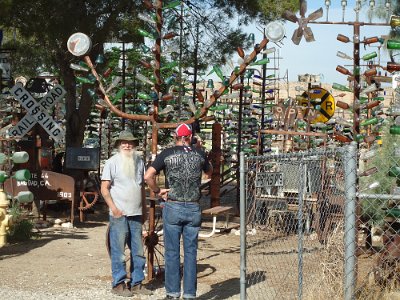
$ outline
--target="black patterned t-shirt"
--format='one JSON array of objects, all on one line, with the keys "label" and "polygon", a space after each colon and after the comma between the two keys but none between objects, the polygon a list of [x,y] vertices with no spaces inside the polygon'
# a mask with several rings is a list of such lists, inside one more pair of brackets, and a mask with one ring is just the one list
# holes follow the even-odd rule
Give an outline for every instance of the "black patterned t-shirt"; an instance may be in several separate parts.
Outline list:
[{"label": "black patterned t-shirt", "polygon": [[158,173],[162,170],[164,170],[169,190],[168,195],[168,199],[179,201],[187,201],[191,202],[198,201],[201,195],[200,190],[202,171],[207,172],[210,168],[210,164],[204,152],[198,149],[186,146],[176,146],[163,150],[156,158],[152,165],[152,166]]}]

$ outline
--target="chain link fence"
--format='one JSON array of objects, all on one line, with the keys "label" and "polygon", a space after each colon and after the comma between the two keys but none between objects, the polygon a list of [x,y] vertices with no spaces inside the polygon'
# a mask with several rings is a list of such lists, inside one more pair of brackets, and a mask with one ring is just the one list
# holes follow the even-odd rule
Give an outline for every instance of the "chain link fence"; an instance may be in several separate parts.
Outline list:
[{"label": "chain link fence", "polygon": [[343,148],[277,155],[249,157],[241,156],[240,172],[241,178],[241,299],[351,299],[363,289],[363,280],[367,277],[368,269],[373,263],[357,261],[362,229],[361,214],[356,213],[363,202],[356,197],[357,175],[357,149],[355,145]]}]

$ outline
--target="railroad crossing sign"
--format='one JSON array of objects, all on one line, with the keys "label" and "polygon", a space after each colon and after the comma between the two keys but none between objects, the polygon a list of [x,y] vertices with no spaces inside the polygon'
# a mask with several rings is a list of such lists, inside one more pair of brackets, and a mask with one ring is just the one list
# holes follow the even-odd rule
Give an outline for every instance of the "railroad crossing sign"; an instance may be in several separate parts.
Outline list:
[{"label": "railroad crossing sign", "polygon": [[20,84],[16,84],[10,91],[10,92],[28,112],[15,126],[10,129],[10,136],[21,137],[31,130],[31,129],[37,122],[44,128],[51,138],[57,141],[61,140],[64,136],[64,131],[54,120],[49,114],[47,110],[51,108],[59,101],[63,98],[66,92],[61,85],[56,85],[38,102],[34,99],[26,89]]},{"label": "railroad crossing sign", "polygon": [[335,104],[334,97],[326,90],[319,87],[310,89],[308,92],[304,92],[298,99],[299,104],[305,108],[309,107],[308,106],[308,101],[310,101],[311,107],[316,111],[316,117],[310,123],[316,123],[320,122],[325,123],[334,115],[335,109]]}]

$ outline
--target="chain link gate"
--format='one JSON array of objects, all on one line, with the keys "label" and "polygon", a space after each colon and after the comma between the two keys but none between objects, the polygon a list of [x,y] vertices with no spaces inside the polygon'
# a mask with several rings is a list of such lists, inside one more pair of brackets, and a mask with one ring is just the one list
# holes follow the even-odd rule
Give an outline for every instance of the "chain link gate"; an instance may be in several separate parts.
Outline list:
[{"label": "chain link gate", "polygon": [[[355,222],[356,150],[356,146],[327,150],[316,150],[308,152],[266,156],[248,157],[241,156],[241,192],[241,299],[306,299],[350,299],[354,293],[355,275]],[[345,214],[350,221],[347,225],[343,223]]]}]

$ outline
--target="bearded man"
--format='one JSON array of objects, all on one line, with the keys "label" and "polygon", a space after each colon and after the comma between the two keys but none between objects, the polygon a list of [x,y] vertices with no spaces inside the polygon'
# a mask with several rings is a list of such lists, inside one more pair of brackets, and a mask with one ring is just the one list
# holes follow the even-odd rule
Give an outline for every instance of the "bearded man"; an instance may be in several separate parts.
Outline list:
[{"label": "bearded man", "polygon": [[[112,293],[122,296],[129,297],[135,294],[152,295],[151,291],[142,286],[142,282],[144,279],[144,269],[146,260],[144,256],[142,233],[142,225],[146,218],[146,209],[143,180],[144,172],[144,162],[136,152],[136,145],[137,139],[128,131],[122,131],[116,141],[115,146],[118,151],[106,161],[102,172],[101,183],[101,192],[104,199],[109,208],[109,218],[110,222],[109,235],[111,260],[112,274]],[[130,249],[130,281],[128,279],[125,261],[125,247],[127,244]]]}]

